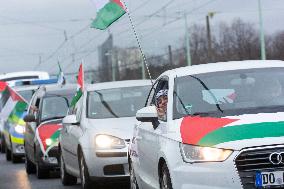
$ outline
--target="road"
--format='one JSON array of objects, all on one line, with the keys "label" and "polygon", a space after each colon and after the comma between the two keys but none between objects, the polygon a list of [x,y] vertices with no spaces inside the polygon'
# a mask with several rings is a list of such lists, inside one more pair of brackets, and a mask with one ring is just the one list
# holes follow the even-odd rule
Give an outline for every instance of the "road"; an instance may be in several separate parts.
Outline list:
[{"label": "road", "polygon": [[[78,184],[74,186],[66,186],[64,187],[61,183],[59,176],[59,175],[60,174],[55,172],[50,174],[50,178],[48,179],[40,179],[42,180],[37,179],[35,175],[27,175],[25,171],[25,169],[24,162],[15,164],[10,163],[12,162],[7,162],[5,158],[5,154],[0,154],[0,189],[81,189],[80,183],[78,181]],[[128,187],[124,185],[116,186],[118,185],[114,186],[101,186],[100,189],[125,189]]]}]

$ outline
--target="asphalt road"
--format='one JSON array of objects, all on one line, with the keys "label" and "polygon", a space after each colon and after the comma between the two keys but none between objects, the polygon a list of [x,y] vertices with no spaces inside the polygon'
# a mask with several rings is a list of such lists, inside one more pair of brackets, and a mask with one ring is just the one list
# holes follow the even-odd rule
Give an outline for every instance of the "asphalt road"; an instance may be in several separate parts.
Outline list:
[{"label": "asphalt road", "polygon": [[[7,162],[5,158],[5,154],[0,154],[0,189],[81,189],[80,182],[76,183],[78,184],[74,186],[64,186],[62,185],[59,177],[59,173],[55,172],[54,172],[50,174],[50,178],[46,179],[40,179],[42,180],[37,179],[35,175],[27,175],[25,171],[24,160],[22,163],[12,164],[11,162]],[[106,185],[100,187],[100,189],[125,189],[129,188],[125,185],[117,185],[117,184],[114,186],[110,185],[106,186]]]}]

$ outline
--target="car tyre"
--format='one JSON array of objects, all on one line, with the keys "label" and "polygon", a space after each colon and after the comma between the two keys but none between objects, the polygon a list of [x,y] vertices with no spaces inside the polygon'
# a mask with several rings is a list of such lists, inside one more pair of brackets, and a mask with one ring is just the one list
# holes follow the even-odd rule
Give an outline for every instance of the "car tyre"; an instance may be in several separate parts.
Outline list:
[{"label": "car tyre", "polygon": [[1,150],[0,151],[1,153],[5,153],[5,147],[6,149],[5,140],[2,134],[1,137]]},{"label": "car tyre", "polygon": [[40,167],[38,161],[36,164],[36,175],[38,179],[41,179],[48,178],[49,174],[49,170],[43,169]]},{"label": "car tyre", "polygon": [[11,150],[9,150],[6,146],[5,151],[6,155],[6,159],[7,161],[11,161]]},{"label": "car tyre", "polygon": [[130,189],[139,189],[139,187],[137,183],[137,181],[134,170],[132,163],[130,161],[129,166],[130,171],[129,169],[130,175]]},{"label": "car tyre", "polygon": [[36,168],[33,162],[31,162],[31,161],[28,157],[27,155],[25,158],[25,165],[26,173],[29,175],[33,173],[36,173]]},{"label": "car tyre", "polygon": [[172,189],[172,185],[170,175],[169,170],[166,164],[164,163],[161,169],[161,172],[159,177],[160,189]]},{"label": "car tyre", "polygon": [[14,155],[15,154],[11,153],[11,157],[12,163],[18,163],[22,161],[22,157]]},{"label": "car tyre", "polygon": [[65,164],[63,158],[62,154],[60,154],[60,175],[62,184],[65,186],[75,185],[77,182],[77,177],[75,177],[66,172]]},{"label": "car tyre", "polygon": [[82,188],[85,189],[89,189],[94,187],[94,183],[92,183],[92,181],[90,179],[87,167],[85,161],[84,157],[82,151],[79,157],[80,172],[81,184]]}]

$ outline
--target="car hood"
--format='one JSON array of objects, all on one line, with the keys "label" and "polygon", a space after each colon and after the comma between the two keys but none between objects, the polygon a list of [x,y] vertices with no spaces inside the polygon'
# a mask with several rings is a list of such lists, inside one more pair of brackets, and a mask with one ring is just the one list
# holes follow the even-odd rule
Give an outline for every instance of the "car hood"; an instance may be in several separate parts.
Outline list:
[{"label": "car hood", "polygon": [[211,117],[189,116],[173,121],[174,129],[169,129],[169,137],[173,137],[181,142],[186,144],[221,148],[239,150],[246,148],[260,146],[279,144],[284,144],[284,112],[279,112],[277,113],[270,113],[248,114],[237,116],[222,117],[222,118]]},{"label": "car hood", "polygon": [[125,117],[124,118],[120,118],[100,119],[88,119],[88,129],[90,129],[92,133],[97,134],[106,134],[118,137],[124,139],[131,139],[133,135],[133,129],[135,124],[136,118],[134,117]]}]

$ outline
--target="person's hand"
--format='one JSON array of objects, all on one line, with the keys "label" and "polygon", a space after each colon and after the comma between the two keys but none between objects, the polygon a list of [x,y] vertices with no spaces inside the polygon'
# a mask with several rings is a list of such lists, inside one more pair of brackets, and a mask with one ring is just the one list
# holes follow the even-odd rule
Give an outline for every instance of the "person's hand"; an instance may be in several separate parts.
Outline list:
[{"label": "person's hand", "polygon": [[158,117],[162,118],[163,117],[164,117],[166,112],[165,111],[163,108],[157,108]]}]

